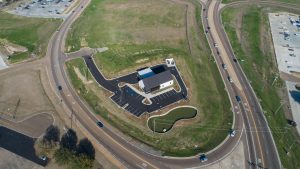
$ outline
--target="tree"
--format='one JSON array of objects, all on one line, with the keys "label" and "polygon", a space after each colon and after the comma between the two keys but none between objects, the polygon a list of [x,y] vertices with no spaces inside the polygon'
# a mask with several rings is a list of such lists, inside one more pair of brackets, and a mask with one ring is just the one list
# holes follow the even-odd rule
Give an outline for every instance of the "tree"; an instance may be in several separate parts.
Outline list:
[{"label": "tree", "polygon": [[70,166],[72,166],[69,168],[76,169],[91,169],[93,166],[94,161],[95,160],[91,159],[85,155],[78,155],[80,156],[76,156],[74,160],[71,164]]},{"label": "tree", "polygon": [[72,151],[76,151],[76,147],[77,141],[78,139],[75,131],[71,129],[69,129],[62,137],[60,143],[60,148],[64,148]]},{"label": "tree", "polygon": [[95,159],[95,150],[91,142],[86,138],[85,138],[81,140],[80,141],[77,147],[77,155],[85,155],[91,159]]},{"label": "tree", "polygon": [[50,125],[46,130],[46,132],[44,136],[43,135],[43,140],[42,140],[44,144],[48,144],[48,145],[50,144],[51,145],[59,141],[60,131],[58,127],[53,125]]}]

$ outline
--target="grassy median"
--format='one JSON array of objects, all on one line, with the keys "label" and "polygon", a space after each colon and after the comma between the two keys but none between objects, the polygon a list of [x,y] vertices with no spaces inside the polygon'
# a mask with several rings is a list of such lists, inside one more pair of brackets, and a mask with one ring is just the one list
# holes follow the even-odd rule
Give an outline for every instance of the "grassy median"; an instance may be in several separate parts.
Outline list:
[{"label": "grassy median", "polygon": [[[275,59],[275,54],[273,53],[270,29],[268,21],[268,17],[267,13],[272,11],[275,9],[265,8],[261,8],[253,6],[252,7],[234,8],[227,8],[222,14],[222,18],[225,29],[228,35],[237,58],[241,61],[240,63],[256,94],[260,100],[277,146],[281,160],[285,168],[300,168],[300,162],[299,160],[300,152],[299,138],[296,134],[295,129],[288,126],[283,109],[276,112],[282,98],[282,93],[286,91],[281,80],[279,80],[272,85],[276,74],[278,74],[278,70]],[[292,144],[292,149],[289,148]],[[287,156],[287,151],[290,152]]]},{"label": "grassy median", "polygon": [[[106,77],[113,77],[134,71],[138,68],[148,65],[158,64],[162,62],[164,58],[171,57],[175,58],[178,67],[183,77],[189,88],[189,101],[181,104],[187,104],[195,107],[199,110],[196,116],[188,125],[174,127],[168,132],[163,135],[151,132],[147,125],[147,117],[145,115],[138,119],[133,117],[123,110],[117,107],[109,98],[110,94],[95,84],[85,84],[86,93],[94,99],[84,98],[95,111],[124,133],[144,143],[162,151],[164,155],[183,156],[195,155],[196,153],[203,152],[210,150],[222,142],[227,135],[227,129],[231,128],[232,120],[232,113],[230,110],[230,103],[222,81],[217,68],[211,57],[210,51],[203,31],[200,18],[201,8],[199,4],[195,3],[196,10],[186,16],[186,6],[175,2],[159,0],[116,0],[110,1],[106,0],[100,1],[93,0],[81,17],[75,22],[68,37],[66,46],[70,52],[86,46],[95,48],[108,47],[109,50],[98,54],[94,56],[96,63]],[[70,63],[69,64],[75,65],[79,63]],[[171,108],[163,109],[164,112]],[[187,21],[192,24],[186,25]],[[70,76],[75,76],[69,73]]]},{"label": "grassy median", "polygon": [[45,55],[49,39],[56,30],[62,21],[58,19],[42,19],[23,17],[15,15],[9,14],[5,12],[0,11],[0,39],[5,39],[11,43],[19,45],[25,47],[28,51],[23,53],[19,53],[13,54],[10,58],[11,63],[18,62],[28,58],[33,52],[37,57],[41,57]]}]

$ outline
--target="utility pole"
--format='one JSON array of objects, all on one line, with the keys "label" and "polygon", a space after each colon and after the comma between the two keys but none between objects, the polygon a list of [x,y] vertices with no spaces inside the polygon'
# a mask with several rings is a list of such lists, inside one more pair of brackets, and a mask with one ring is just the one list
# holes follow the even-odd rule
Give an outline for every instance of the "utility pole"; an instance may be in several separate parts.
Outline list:
[{"label": "utility pole", "polygon": [[155,131],[155,126],[156,128],[155,124],[156,125],[155,121],[156,119],[154,117],[154,133]]},{"label": "utility pole", "polygon": [[294,141],[289,148],[287,152],[287,156],[288,155],[292,147],[295,145],[296,141],[295,139]]},{"label": "utility pole", "polygon": [[276,110],[274,114],[276,115],[277,113],[280,109],[286,102],[284,99],[283,102],[282,100],[280,105]]},{"label": "utility pole", "polygon": [[13,112],[13,118],[15,119],[16,118],[16,114],[19,106],[20,104],[20,99],[19,97],[15,108]]},{"label": "utility pole", "polygon": [[275,77],[273,81],[271,86],[273,86],[276,81],[277,81],[278,77],[278,75],[275,75]]},{"label": "utility pole", "polygon": [[71,110],[71,118],[70,116],[71,124],[71,128],[72,130],[73,117],[73,112],[74,114],[73,109],[72,107]]}]

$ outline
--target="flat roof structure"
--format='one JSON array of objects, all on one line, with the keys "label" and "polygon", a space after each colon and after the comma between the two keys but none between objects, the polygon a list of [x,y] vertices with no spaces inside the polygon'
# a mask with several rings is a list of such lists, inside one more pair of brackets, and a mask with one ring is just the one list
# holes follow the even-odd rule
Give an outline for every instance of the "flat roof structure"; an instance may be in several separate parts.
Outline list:
[{"label": "flat roof structure", "polygon": [[153,90],[155,88],[159,88],[161,84],[168,82],[173,80],[171,73],[168,69],[167,71],[161,72],[163,73],[156,74],[150,77],[144,79],[139,82],[139,83],[143,83],[139,86],[143,86],[143,88],[145,92],[149,92]]},{"label": "flat roof structure", "polygon": [[153,69],[150,68],[147,68],[143,69],[139,71],[138,72],[139,77],[142,79],[144,79],[152,76],[156,74],[151,70]]}]

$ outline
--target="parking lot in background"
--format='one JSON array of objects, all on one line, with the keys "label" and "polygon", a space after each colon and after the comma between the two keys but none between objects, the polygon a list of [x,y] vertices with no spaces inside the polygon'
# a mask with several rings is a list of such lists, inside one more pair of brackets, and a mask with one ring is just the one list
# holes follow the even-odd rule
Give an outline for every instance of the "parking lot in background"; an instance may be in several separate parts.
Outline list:
[{"label": "parking lot in background", "polygon": [[298,24],[300,25],[300,20],[299,15],[292,14],[288,13],[270,13],[269,16],[270,23],[273,41],[278,67],[280,71],[287,73],[294,72],[299,72],[300,74],[300,26],[296,26]]},{"label": "parking lot in background", "polygon": [[[300,16],[295,14],[287,13],[270,13],[269,18],[271,29],[273,42],[279,71],[291,75],[295,76],[295,74],[300,74]],[[300,106],[300,91],[295,88],[296,82],[290,81],[297,78],[289,79],[282,79],[285,80],[288,96],[288,100],[282,100],[281,103],[283,105],[289,102],[291,107],[290,108],[293,116],[293,120],[298,124],[296,128],[300,135],[300,126],[299,128],[300,118],[299,112]],[[274,83],[276,79],[275,77]]]},{"label": "parking lot in background", "polygon": [[34,17],[53,18],[63,18],[67,16],[67,14],[66,13],[76,0],[32,0],[21,4],[17,7],[10,11],[11,13],[28,17]]}]

